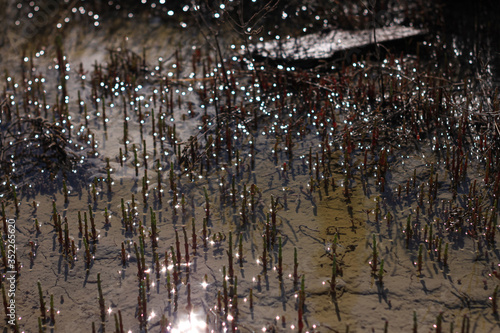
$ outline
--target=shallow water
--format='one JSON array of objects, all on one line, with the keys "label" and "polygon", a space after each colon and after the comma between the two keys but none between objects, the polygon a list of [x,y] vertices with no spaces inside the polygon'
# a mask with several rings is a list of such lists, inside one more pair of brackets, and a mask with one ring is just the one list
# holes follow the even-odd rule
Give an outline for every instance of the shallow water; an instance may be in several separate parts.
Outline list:
[{"label": "shallow water", "polygon": [[[497,330],[497,316],[492,309],[497,279],[493,273],[500,260],[491,231],[497,229],[495,197],[497,161],[493,133],[487,131],[488,116],[479,114],[481,102],[486,113],[495,109],[492,90],[477,94],[450,69],[435,67],[431,56],[424,65],[417,55],[389,56],[380,64],[363,60],[326,73],[254,63],[252,71],[241,63],[237,44],[222,45],[227,79],[215,60],[217,56],[192,27],[177,29],[156,24],[146,37],[141,33],[153,23],[133,22],[114,31],[110,40],[105,29],[84,34],[78,29],[67,30],[63,46],[67,71],[68,108],[66,114],[55,46],[20,61],[29,77],[41,74],[45,79],[41,95],[31,94],[35,82],[22,84],[19,55],[8,53],[3,57],[13,64],[4,84],[12,115],[17,105],[23,118],[45,114],[33,102],[45,94],[49,123],[71,132],[73,144],[66,148],[77,152],[80,160],[66,176],[68,196],[65,203],[62,167],[53,180],[34,167],[45,184],[50,181],[57,190],[46,193],[3,178],[6,218],[15,218],[19,269],[16,296],[16,313],[20,331],[35,332],[41,315],[37,281],[41,282],[43,300],[49,310],[50,296],[54,294],[55,322],[47,318],[41,323],[48,331],[89,331],[93,322],[98,330],[113,330],[116,314],[121,311],[124,331],[157,331],[168,326],[170,331],[305,331],[314,332],[383,330],[386,320],[390,330],[413,330],[415,312],[419,332],[433,331],[439,325],[460,327],[465,314],[474,332]],[[136,57],[140,68],[145,47],[147,69],[115,68],[108,54],[113,48],[117,57]],[[98,240],[79,232],[78,213],[87,215],[91,235],[90,214],[94,215]],[[53,221],[53,201],[69,234],[61,242]],[[300,279],[304,278],[304,329],[299,329]],[[175,272],[173,255],[180,260],[178,285],[167,287],[167,272],[172,284]],[[97,277],[100,272],[105,316],[102,324]],[[120,149],[125,152],[124,121],[128,122],[127,151],[120,166]],[[333,254],[338,265],[335,286],[331,287]],[[16,215],[12,187],[18,185],[19,211]],[[65,255],[65,243],[75,243],[75,254]],[[207,218],[207,248],[203,246],[203,219]],[[84,239],[89,243],[92,258],[87,266]],[[10,125],[5,106],[2,110],[2,128]],[[155,238],[151,211],[157,218],[157,246],[153,245]],[[279,239],[282,244],[282,280],[279,276]],[[294,278],[294,252],[297,248],[298,269]],[[234,276],[230,278],[230,236]],[[373,238],[378,264],[373,267]],[[134,225],[130,231],[125,225],[129,215]],[[143,250],[145,267],[137,267]],[[243,266],[239,264],[241,234]],[[227,311],[224,302],[225,284],[228,296]],[[35,230],[34,219],[40,223],[40,233]],[[122,265],[122,243],[127,264]],[[480,126],[462,125],[481,120]],[[78,73],[81,62],[86,79]],[[32,103],[23,114],[26,99]],[[122,197],[127,218],[122,217]],[[250,289],[254,308],[250,309]],[[36,69],[29,69],[31,58]],[[161,323],[164,314],[169,324]],[[422,258],[419,271],[419,247]]]}]

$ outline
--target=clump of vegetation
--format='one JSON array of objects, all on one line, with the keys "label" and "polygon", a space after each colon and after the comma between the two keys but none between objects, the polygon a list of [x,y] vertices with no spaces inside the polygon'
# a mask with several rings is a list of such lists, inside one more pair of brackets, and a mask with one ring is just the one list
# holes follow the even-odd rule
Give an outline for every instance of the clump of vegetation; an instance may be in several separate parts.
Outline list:
[{"label": "clump of vegetation", "polygon": [[[4,193],[9,193],[12,184],[23,187],[31,184],[34,191],[45,191],[49,192],[59,188],[63,178],[68,177],[80,161],[81,152],[68,136],[67,132],[60,123],[47,120],[41,116],[19,116],[19,109],[15,113],[5,101],[2,105],[2,116],[0,127],[2,134],[0,138],[0,163],[2,188]],[[78,182],[72,182],[73,186],[77,186]],[[55,185],[53,180],[59,179]]]}]

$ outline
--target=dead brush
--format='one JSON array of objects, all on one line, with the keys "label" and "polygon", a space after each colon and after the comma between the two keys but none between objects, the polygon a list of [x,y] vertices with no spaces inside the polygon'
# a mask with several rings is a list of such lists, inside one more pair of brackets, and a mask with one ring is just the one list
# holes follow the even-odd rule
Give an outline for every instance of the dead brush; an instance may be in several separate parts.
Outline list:
[{"label": "dead brush", "polygon": [[[56,190],[60,185],[46,179],[43,175],[48,175],[52,181],[57,175],[65,175],[71,173],[79,159],[75,146],[70,143],[62,127],[41,117],[33,118],[15,117],[1,126],[0,145],[0,169],[2,173],[0,178],[3,182],[2,189],[6,193],[11,193],[9,183],[20,184],[34,183],[36,189],[51,190],[47,187],[54,186]],[[73,182],[72,186],[79,186]]]}]

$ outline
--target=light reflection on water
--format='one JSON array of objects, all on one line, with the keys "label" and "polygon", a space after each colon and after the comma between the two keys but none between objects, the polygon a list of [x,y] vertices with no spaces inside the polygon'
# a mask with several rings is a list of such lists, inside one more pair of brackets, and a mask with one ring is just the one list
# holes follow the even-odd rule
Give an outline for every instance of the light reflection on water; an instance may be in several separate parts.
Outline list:
[{"label": "light reflection on water", "polygon": [[186,315],[186,318],[180,319],[176,324],[171,330],[172,333],[197,333],[204,332],[207,326],[205,321],[201,319],[200,315],[193,312],[189,313],[191,314]]}]

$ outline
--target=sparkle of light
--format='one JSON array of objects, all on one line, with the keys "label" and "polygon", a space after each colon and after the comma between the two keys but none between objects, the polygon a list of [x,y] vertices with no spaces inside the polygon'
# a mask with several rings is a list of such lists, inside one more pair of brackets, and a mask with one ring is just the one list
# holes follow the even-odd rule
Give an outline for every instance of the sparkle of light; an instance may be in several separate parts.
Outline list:
[{"label": "sparkle of light", "polygon": [[187,318],[182,319],[178,321],[171,331],[173,333],[198,333],[205,332],[206,326],[206,322],[198,317],[195,313],[191,313]]}]

